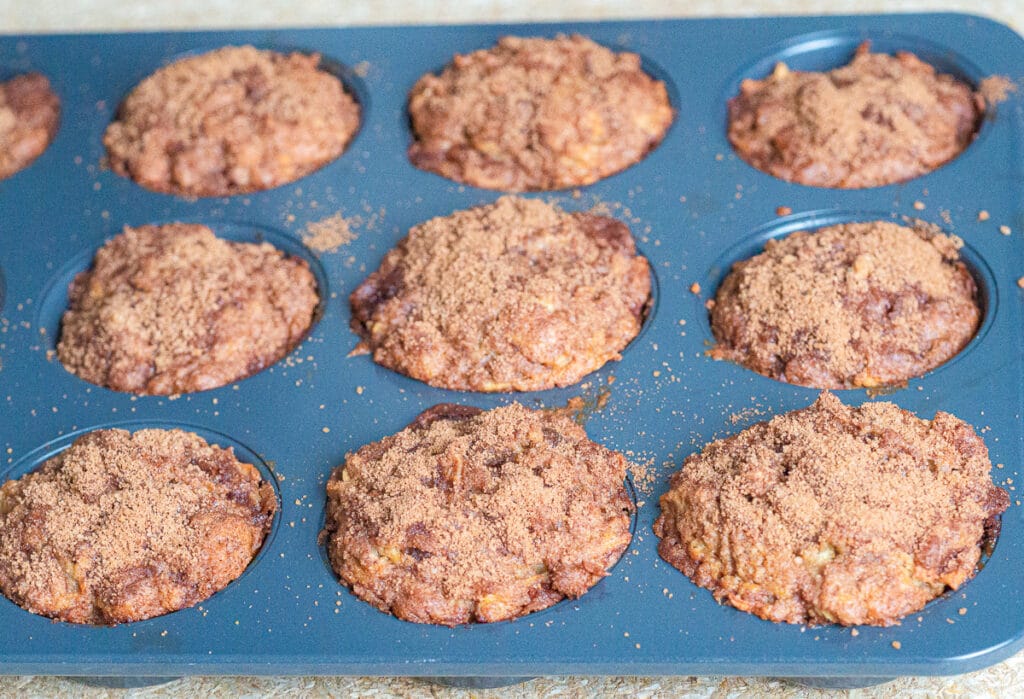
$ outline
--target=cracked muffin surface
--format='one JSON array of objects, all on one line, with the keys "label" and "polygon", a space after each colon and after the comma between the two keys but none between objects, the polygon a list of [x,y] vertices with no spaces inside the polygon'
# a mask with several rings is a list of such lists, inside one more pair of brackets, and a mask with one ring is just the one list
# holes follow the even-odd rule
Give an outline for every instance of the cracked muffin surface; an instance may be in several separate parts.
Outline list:
[{"label": "cracked muffin surface", "polygon": [[783,62],[764,80],[744,79],[738,95],[729,101],[728,138],[741,158],[756,168],[787,181],[816,186],[848,189],[872,187],[905,181],[931,171],[953,159],[972,142],[984,113],[984,100],[969,85],[934,68],[907,51],[891,55],[871,52],[869,43],[860,44],[850,64],[824,73],[791,71]]},{"label": "cracked muffin surface", "polygon": [[10,177],[29,165],[44,152],[56,135],[60,118],[60,99],[52,90],[48,79],[39,73],[29,73],[16,76],[0,84],[0,179]]},{"label": "cracked muffin surface", "polygon": [[381,610],[408,621],[449,625],[511,619],[545,608],[566,597],[577,598],[600,580],[629,544],[632,503],[625,489],[626,458],[589,440],[580,426],[556,411],[532,411],[516,403],[485,412],[468,406],[441,404],[427,410],[402,431],[350,453],[328,480],[325,540],[332,567],[356,595]]},{"label": "cracked muffin surface", "polygon": [[839,224],[766,242],[765,252],[735,264],[717,291],[709,314],[716,345],[708,352],[713,358],[732,360],[766,376],[786,382],[827,389],[900,385],[946,362],[968,344],[979,326],[981,314],[975,280],[959,256],[960,239],[923,224],[911,228],[884,221]]},{"label": "cracked muffin surface", "polygon": [[584,37],[561,35],[553,39],[504,36],[494,47],[458,56],[438,75],[429,74],[419,79],[409,95],[409,109],[415,139],[409,149],[409,160],[417,167],[466,184],[503,191],[551,190],[589,184],[638,162],[660,143],[674,118],[665,85],[644,72],[638,54],[612,51]]},{"label": "cracked muffin surface", "polygon": [[652,288],[648,261],[637,253],[631,231],[618,219],[587,213],[566,213],[543,201],[506,196],[491,204],[435,218],[416,226],[386,255],[382,263],[350,296],[352,329],[363,338],[359,348],[369,350],[377,363],[434,386],[471,391],[528,391],[570,385],[612,360],[639,333]]},{"label": "cracked muffin surface", "polygon": [[1009,505],[1008,493],[991,482],[988,450],[970,425],[942,411],[928,422],[890,403],[874,402],[853,409],[825,391],[813,405],[752,426],[731,437],[718,440],[686,459],[660,500],[661,514],[654,524],[660,556],[725,603],[768,620],[798,624],[891,625],[949,589],[956,589],[974,575],[984,548],[995,542],[1000,515]]},{"label": "cracked muffin surface", "polygon": [[150,190],[192,197],[224,196],[266,190],[297,180],[339,157],[360,126],[360,108],[336,76],[319,69],[320,55],[296,53],[282,54],[247,46],[227,47],[177,61],[154,72],[132,90],[103,136],[111,169]]},{"label": "cracked muffin surface", "polygon": [[282,358],[299,343],[311,326],[319,300],[315,279],[306,260],[286,255],[268,243],[243,243],[218,239],[206,225],[176,223],[128,228],[98,249],[92,268],[76,276],[69,288],[69,306],[63,317],[56,355],[68,370],[89,382],[123,392],[156,395],[196,392],[213,388],[253,375]]},{"label": "cracked muffin surface", "polygon": [[118,624],[150,618],[198,604],[239,576],[259,550],[269,530],[277,505],[272,486],[262,480],[256,468],[237,459],[232,450],[213,446],[195,434],[179,430],[145,429],[133,434],[116,428],[88,433],[33,472],[0,485],[0,589],[12,601],[31,612],[67,622],[89,624]]}]

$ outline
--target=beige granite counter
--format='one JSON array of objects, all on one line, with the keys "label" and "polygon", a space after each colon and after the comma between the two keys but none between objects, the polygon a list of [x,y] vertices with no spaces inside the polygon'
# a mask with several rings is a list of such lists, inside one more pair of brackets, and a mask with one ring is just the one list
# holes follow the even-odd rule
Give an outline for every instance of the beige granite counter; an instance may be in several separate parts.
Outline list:
[{"label": "beige granite counter", "polygon": [[[0,0],[0,31],[6,33],[296,26],[327,26],[417,23],[720,16],[791,14],[837,14],[863,12],[960,11],[990,16],[1024,34],[1024,0],[726,0],[629,0],[433,0],[337,2],[326,0],[241,2],[237,0],[135,0]],[[188,678],[157,687],[132,691],[91,689],[59,678],[0,677],[0,696],[166,697],[175,696],[274,696],[457,697],[480,696],[523,697],[539,695],[572,698],[598,695],[716,697],[817,697],[843,694],[802,688],[783,681],[754,678],[697,677],[542,678],[503,690],[477,691],[446,689],[418,680],[397,678],[346,678],[280,677]],[[927,696],[932,697],[995,697],[1024,695],[1024,653],[986,670],[952,678],[905,678],[878,688],[848,692],[851,697]]]}]

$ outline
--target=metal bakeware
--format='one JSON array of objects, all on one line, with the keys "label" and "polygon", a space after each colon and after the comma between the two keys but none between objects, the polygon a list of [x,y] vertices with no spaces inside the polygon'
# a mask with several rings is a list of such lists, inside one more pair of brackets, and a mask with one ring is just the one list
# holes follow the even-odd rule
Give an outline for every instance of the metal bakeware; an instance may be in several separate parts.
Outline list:
[{"label": "metal bakeware", "polygon": [[[246,574],[198,607],[133,624],[104,629],[50,622],[0,598],[0,673],[170,677],[185,674],[353,674],[504,677],[544,674],[746,674],[840,678],[853,683],[897,675],[962,673],[1005,659],[1024,645],[1024,606],[1016,601],[1024,570],[1024,520],[1015,489],[1023,459],[1021,297],[1016,280],[1024,274],[1023,102],[1019,93],[997,106],[967,151],[942,169],[902,184],[845,192],[783,183],[736,158],[725,138],[726,103],[744,77],[762,77],[780,59],[799,69],[825,69],[844,63],[863,39],[884,51],[905,49],[971,82],[996,73],[1017,80],[1024,71],[1024,40],[1000,24],[972,16],[936,14],[838,17],[53,36],[0,37],[0,79],[33,69],[49,76],[64,105],[56,141],[31,167],[0,184],[0,362],[0,477],[21,476],[84,430],[108,426],[192,426],[214,443],[233,446],[276,480],[282,506],[270,538]],[[927,418],[944,409],[977,426],[990,448],[996,480],[1012,492],[998,545],[977,578],[891,629],[775,625],[722,605],[658,558],[651,528],[669,473],[703,444],[768,416],[810,404],[817,392],[777,382],[703,355],[711,338],[704,303],[731,263],[757,251],[766,238],[839,220],[922,218],[962,237],[985,303],[985,323],[966,351],[945,365],[884,397]],[[575,387],[538,393],[482,395],[434,389],[348,354],[357,341],[348,329],[347,296],[410,226],[434,216],[494,200],[499,193],[460,186],[409,165],[406,94],[420,74],[441,68],[453,54],[490,46],[502,34],[549,35],[579,31],[608,46],[640,52],[648,71],[667,82],[678,115],[664,142],[641,163],[589,187],[541,195],[573,211],[598,206],[629,223],[657,276],[654,309],[641,336],[614,362]],[[338,584],[316,539],[323,522],[324,480],[347,452],[397,430],[432,403],[559,405],[580,394],[586,399],[589,436],[642,464],[633,477],[639,504],[634,541],[609,576],[583,597],[515,621],[450,629],[400,622],[357,600]],[[89,385],[67,372],[52,355],[70,280],[122,226],[175,220],[208,223],[219,236],[268,240],[311,261],[323,294],[322,317],[302,345],[275,367],[230,386],[177,398],[133,397]],[[141,78],[181,55],[242,43],[321,53],[363,104],[362,129],[342,158],[294,184],[247,196],[190,200],[149,192],[103,168],[102,134],[118,104]],[[305,225],[341,212],[359,238],[333,252],[316,253],[302,244]],[[842,391],[843,402],[873,400],[863,391]],[[796,213],[777,217],[780,205]]]}]

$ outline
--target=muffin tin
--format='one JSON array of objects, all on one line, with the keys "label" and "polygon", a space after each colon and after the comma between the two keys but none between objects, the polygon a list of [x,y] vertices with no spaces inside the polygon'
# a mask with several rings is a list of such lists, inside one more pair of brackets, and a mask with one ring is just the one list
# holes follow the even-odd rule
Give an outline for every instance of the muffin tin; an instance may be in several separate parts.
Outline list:
[{"label": "muffin tin", "polygon": [[[948,166],[904,184],[847,192],[784,183],[741,162],[725,139],[726,102],[744,77],[762,77],[780,59],[799,69],[826,69],[845,62],[864,38],[880,51],[910,50],[942,69],[976,83],[989,74],[1020,80],[1024,41],[1005,26],[965,14],[883,16],[96,35],[0,37],[0,80],[31,69],[47,74],[63,103],[61,128],[51,147],[29,168],[0,184],[0,450],[2,479],[23,475],[83,431],[102,427],[187,426],[253,462],[276,480],[282,506],[264,548],[243,576],[196,608],[113,628],[75,626],[34,616],[0,597],[0,673],[164,677],[185,674],[354,674],[493,677],[544,674],[737,674],[845,678],[849,683],[906,674],[951,674],[982,668],[1024,647],[1024,607],[1014,602],[1024,571],[1024,520],[1016,489],[1024,450],[1021,292],[1015,281],[1024,274],[1024,99],[1014,93],[986,119],[975,143]],[[860,390],[838,392],[847,404],[883,398],[926,417],[946,409],[976,426],[991,450],[994,480],[1011,491],[999,542],[975,579],[892,628],[810,628],[770,623],[722,605],[658,558],[651,528],[669,473],[704,444],[773,414],[809,405],[817,391],[777,382],[703,355],[712,339],[704,303],[733,262],[759,250],[766,238],[839,221],[907,216],[932,222],[966,240],[965,258],[978,279],[986,312],[981,331],[964,352],[933,372],[881,397]],[[524,394],[470,394],[431,388],[348,354],[357,342],[348,328],[347,296],[409,227],[430,217],[494,200],[500,193],[460,186],[409,165],[406,92],[423,72],[443,67],[452,54],[489,46],[502,34],[551,35],[579,31],[606,45],[639,52],[647,70],[667,83],[678,115],[664,142],[641,163],[584,189],[537,195],[575,211],[598,207],[628,222],[656,275],[655,304],[641,335],[612,363],[571,388]],[[559,406],[580,395],[589,436],[640,464],[631,477],[639,506],[634,541],[609,576],[583,597],[510,622],[447,629],[401,622],[374,609],[340,587],[319,544],[326,478],[347,452],[399,429],[426,407],[445,400],[490,408],[516,399],[530,406]],[[53,355],[68,282],[123,225],[178,221],[206,223],[222,237],[271,242],[310,261],[323,293],[321,317],[301,346],[272,368],[230,386],[179,397],[132,397],[87,384],[64,370]],[[269,49],[320,51],[362,103],[363,125],[343,157],[292,185],[242,197],[188,200],[150,192],[104,169],[101,136],[119,102],[138,81],[171,59],[242,42]],[[334,251],[317,252],[302,243],[305,225],[341,212],[358,238]]]}]

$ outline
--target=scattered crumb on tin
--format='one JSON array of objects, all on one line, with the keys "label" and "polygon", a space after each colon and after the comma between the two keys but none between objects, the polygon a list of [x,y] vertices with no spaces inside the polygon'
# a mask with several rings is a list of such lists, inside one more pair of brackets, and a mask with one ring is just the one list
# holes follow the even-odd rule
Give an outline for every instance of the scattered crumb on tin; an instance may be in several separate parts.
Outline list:
[{"label": "scattered crumb on tin", "polygon": [[365,390],[363,386],[357,386],[355,390],[358,395],[362,395],[364,391]]},{"label": "scattered crumb on tin", "polygon": [[985,78],[979,82],[978,90],[989,107],[994,106],[1004,101],[1008,98],[1009,94],[1017,90],[1017,85],[1007,76],[994,75]]},{"label": "scattered crumb on tin", "polygon": [[1021,277],[1017,279],[1017,284],[1020,288],[1024,289],[1024,277]]},{"label": "scattered crumb on tin", "polygon": [[352,222],[343,217],[340,212],[319,221],[309,222],[302,234],[302,241],[315,252],[335,252],[340,248],[354,241],[358,236],[352,229]]},{"label": "scattered crumb on tin", "polygon": [[690,292],[696,295],[699,295],[701,291],[701,285],[697,282],[693,282],[689,288]]},{"label": "scattered crumb on tin", "polygon": [[356,64],[352,68],[352,72],[359,77],[364,78],[368,76],[371,66],[371,64],[367,61],[363,60]]},{"label": "scattered crumb on tin", "polygon": [[860,635],[859,634],[859,630],[855,628],[851,628],[851,636],[855,637]]},{"label": "scattered crumb on tin", "polygon": [[897,650],[901,649],[901,642],[899,641],[893,641],[892,644],[891,644],[893,648]]},{"label": "scattered crumb on tin", "polygon": [[653,491],[654,485],[658,478],[657,468],[655,470],[653,458],[642,462],[635,460],[629,461],[630,472],[634,486],[643,494],[648,495]]},{"label": "scattered crumb on tin", "polygon": [[763,416],[767,414],[766,411],[758,407],[749,407],[730,414],[727,418],[732,425],[749,421],[753,418]]},{"label": "scattered crumb on tin", "polygon": [[1000,233],[1004,235],[1008,236],[1010,235],[1012,231],[1010,227],[1006,225],[1001,225],[999,228]]},{"label": "scattered crumb on tin", "polygon": [[786,216],[792,214],[792,208],[788,206],[778,206],[775,211],[777,216]]},{"label": "scattered crumb on tin", "polygon": [[989,219],[991,214],[986,210],[980,210],[977,216],[977,221],[985,221]]},{"label": "scattered crumb on tin", "polygon": [[920,211],[925,209],[926,205],[922,202],[918,200],[913,203],[913,208],[916,210]]},{"label": "scattered crumb on tin", "polygon": [[349,353],[347,356],[349,358],[369,354],[370,350],[369,345],[364,341],[360,341]]},{"label": "scattered crumb on tin", "polygon": [[965,616],[967,613],[968,609],[963,607],[958,609],[958,614],[961,616]]}]

